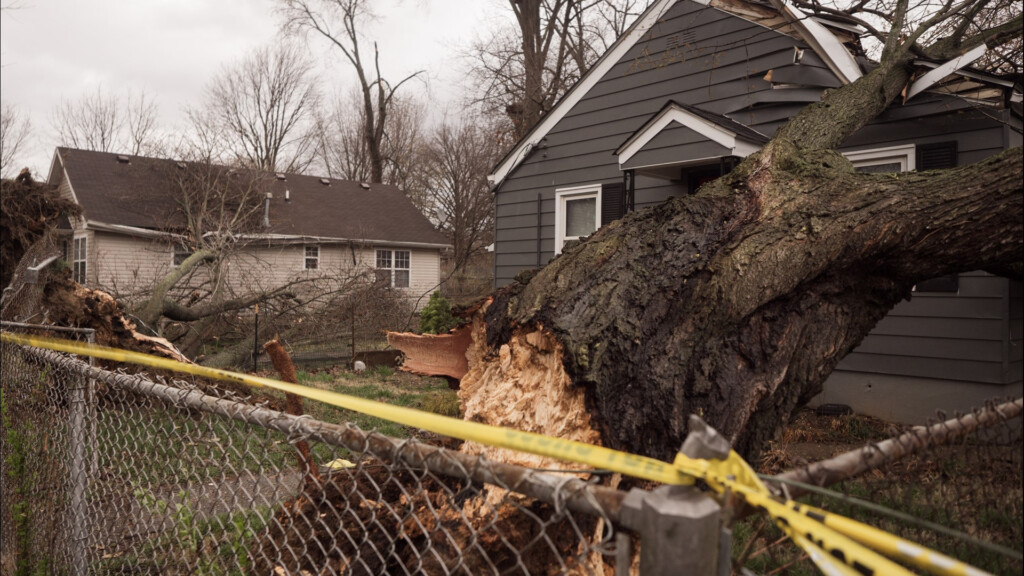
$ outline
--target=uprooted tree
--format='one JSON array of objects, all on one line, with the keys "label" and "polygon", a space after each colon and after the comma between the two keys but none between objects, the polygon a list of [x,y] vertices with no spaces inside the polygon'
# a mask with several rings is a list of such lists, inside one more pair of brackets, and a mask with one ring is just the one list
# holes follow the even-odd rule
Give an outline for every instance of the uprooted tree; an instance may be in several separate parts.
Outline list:
[{"label": "uprooted tree", "polygon": [[[1021,35],[1020,13],[997,26],[971,34],[957,22],[976,13],[973,3],[946,3],[915,28],[907,24],[907,1],[901,1],[883,35],[879,67],[855,82],[832,91],[791,119],[761,151],[746,158],[736,169],[690,196],[674,199],[655,209],[634,213],[603,228],[528,278],[499,291],[486,311],[486,345],[462,382],[464,398],[473,399],[473,391],[509,389],[510,349],[535,356],[553,352],[559,361],[533,361],[552,389],[566,382],[564,395],[582,394],[589,423],[607,446],[658,457],[671,457],[684,439],[688,414],[698,413],[730,438],[740,453],[752,458],[797,408],[819,392],[832,369],[917,282],[943,274],[982,269],[1021,279],[1024,162],[1020,147],[974,165],[945,170],[885,175],[857,173],[834,148],[892,104],[911,79],[912,61],[920,55],[946,59],[984,41],[992,46]],[[928,30],[943,24],[959,36],[924,45],[917,41]],[[486,402],[516,404],[513,396]],[[481,410],[468,403],[467,418]]]}]

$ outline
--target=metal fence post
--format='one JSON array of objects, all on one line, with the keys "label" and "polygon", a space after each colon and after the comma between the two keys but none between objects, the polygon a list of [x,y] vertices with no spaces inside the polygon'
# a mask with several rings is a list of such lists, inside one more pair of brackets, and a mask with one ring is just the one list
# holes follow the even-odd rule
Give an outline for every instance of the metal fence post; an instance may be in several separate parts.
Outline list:
[{"label": "metal fence post", "polygon": [[88,469],[90,465],[87,459],[87,451],[88,433],[86,428],[89,409],[88,403],[89,389],[88,378],[83,375],[79,375],[69,387],[70,396],[69,401],[70,416],[69,429],[71,455],[70,476],[71,489],[70,508],[71,547],[70,554],[71,561],[70,574],[77,576],[84,576],[87,572],[87,541],[86,492],[88,480]]}]

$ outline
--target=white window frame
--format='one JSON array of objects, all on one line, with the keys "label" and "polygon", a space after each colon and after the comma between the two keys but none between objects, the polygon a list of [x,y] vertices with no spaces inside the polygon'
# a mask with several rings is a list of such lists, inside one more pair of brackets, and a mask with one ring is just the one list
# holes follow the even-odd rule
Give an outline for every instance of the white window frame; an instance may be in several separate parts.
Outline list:
[{"label": "white window frame", "polygon": [[560,254],[566,241],[579,240],[579,236],[566,236],[566,205],[568,201],[582,199],[595,198],[595,231],[601,227],[602,184],[589,184],[580,186],[556,189],[555,194],[555,241],[554,246],[555,254]]},{"label": "white window frame", "polygon": [[[375,251],[375,270],[387,270],[389,279],[387,288],[407,288],[411,287],[411,257],[412,251],[408,250],[384,248],[377,248]],[[396,278],[396,271],[404,271],[408,273],[408,280],[404,286],[397,285]],[[381,252],[387,252],[390,264],[387,268],[379,266]],[[398,261],[397,254],[404,253],[408,256],[406,259],[408,266],[403,268],[398,267]]]},{"label": "white window frame", "polygon": [[[307,271],[320,270],[320,249],[319,245],[303,245],[303,270]],[[315,255],[311,255],[310,249],[315,250]],[[314,266],[310,267],[310,261],[314,262]]]},{"label": "white window frame", "polygon": [[85,285],[87,280],[88,240],[88,236],[77,236],[72,239],[72,262],[73,280],[81,285]]},{"label": "white window frame", "polygon": [[866,167],[881,164],[900,163],[901,167],[900,172],[908,172],[916,169],[916,148],[914,144],[903,145],[854,151],[841,152],[856,168]]}]

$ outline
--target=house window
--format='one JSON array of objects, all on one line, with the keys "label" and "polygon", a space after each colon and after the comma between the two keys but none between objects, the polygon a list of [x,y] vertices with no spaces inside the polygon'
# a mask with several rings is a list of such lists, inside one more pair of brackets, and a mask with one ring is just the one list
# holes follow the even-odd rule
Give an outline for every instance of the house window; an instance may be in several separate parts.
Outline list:
[{"label": "house window", "polygon": [[410,251],[404,250],[377,249],[376,254],[376,270],[378,281],[386,287],[405,288],[409,287],[410,283],[411,255]]},{"label": "house window", "polygon": [[867,173],[883,173],[902,172],[915,170],[915,145],[905,145],[849,152],[844,152],[843,155],[853,164],[856,171]]},{"label": "house window", "polygon": [[561,253],[562,249],[567,241],[577,240],[593,233],[600,227],[601,185],[597,184],[556,190],[555,219],[555,254]]},{"label": "house window", "polygon": [[172,264],[175,268],[183,264],[186,259],[192,255],[194,251],[186,247],[178,245],[173,246]]},{"label": "house window", "polygon": [[304,246],[304,270],[317,270],[319,267],[319,246]]},{"label": "house window", "polygon": [[84,285],[86,281],[87,263],[87,237],[80,237],[74,238],[73,243],[72,261],[73,279],[76,282]]}]

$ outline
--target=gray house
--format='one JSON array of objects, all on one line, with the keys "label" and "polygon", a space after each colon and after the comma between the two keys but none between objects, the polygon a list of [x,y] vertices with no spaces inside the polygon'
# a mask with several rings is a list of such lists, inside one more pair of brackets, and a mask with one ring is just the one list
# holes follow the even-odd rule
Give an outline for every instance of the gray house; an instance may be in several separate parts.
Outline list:
[{"label": "gray house", "polygon": [[[873,65],[861,55],[856,26],[803,13],[783,3],[781,10],[758,0],[660,0],[654,3],[540,122],[499,163],[490,175],[495,195],[495,285],[509,284],[519,272],[544,265],[569,241],[585,236],[628,211],[655,207],[669,197],[684,195],[731,169],[741,159],[759,149],[789,117],[829,89],[854,81]],[[921,422],[938,410],[965,410],[993,397],[1018,396],[1022,393],[1021,283],[977,271],[923,282],[916,287],[913,298],[895,308],[835,371],[817,402],[848,404],[859,412],[905,422]],[[985,51],[981,48],[950,62],[915,62],[921,71],[904,100],[855,134],[840,149],[859,170],[884,172],[933,169],[972,163],[1022,143],[1021,84],[968,68]]]}]

